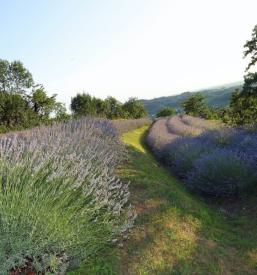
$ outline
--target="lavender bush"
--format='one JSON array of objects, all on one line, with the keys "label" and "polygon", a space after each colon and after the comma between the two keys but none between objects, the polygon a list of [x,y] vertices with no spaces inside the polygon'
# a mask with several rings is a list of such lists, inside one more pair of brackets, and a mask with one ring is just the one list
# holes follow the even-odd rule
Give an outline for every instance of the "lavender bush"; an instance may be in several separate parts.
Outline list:
[{"label": "lavender bush", "polygon": [[219,127],[219,124],[217,122],[209,121],[206,120],[201,118],[189,116],[190,115],[185,115],[181,116],[181,121],[186,124],[190,126],[195,128],[199,128],[205,130],[207,130],[214,129]]},{"label": "lavender bush", "polygon": [[87,259],[91,257],[108,242],[129,228],[133,224],[134,213],[128,204],[129,194],[128,184],[123,183],[114,177],[114,169],[123,159],[124,149],[118,138],[111,122],[99,119],[84,118],[79,120],[54,125],[50,127],[41,127],[25,132],[2,136],[0,140],[0,179],[1,183],[0,200],[0,273],[5,275],[11,270],[32,265],[36,272],[61,274],[74,260]]},{"label": "lavender bush", "polygon": [[195,160],[199,158],[203,155],[211,151],[212,150],[208,142],[201,142],[198,138],[179,137],[167,146],[166,146],[164,151],[166,152],[164,159],[166,163],[176,174],[182,178],[185,178],[188,172],[191,170]]},{"label": "lavender bush", "polygon": [[122,119],[114,120],[111,122],[115,125],[114,126],[120,135],[121,134],[128,132],[128,131],[136,129],[144,126],[149,125],[152,123],[152,120],[148,118],[142,118],[140,119]]},{"label": "lavender bush", "polygon": [[162,118],[157,120],[156,121],[151,127],[147,137],[147,141],[149,145],[157,156],[160,157],[165,157],[166,152],[168,151],[164,148],[171,143],[174,140],[179,137],[178,135],[170,133],[167,127],[167,120],[166,118]]},{"label": "lavender bush", "polygon": [[249,173],[250,169],[251,170],[248,163],[244,161],[233,152],[225,149],[219,149],[205,155],[195,161],[193,166],[191,170],[188,174],[186,180],[187,185],[194,191],[204,194],[220,197],[225,197],[233,195],[238,195],[243,194],[246,190],[250,191],[256,182],[256,178],[253,173]]},{"label": "lavender bush", "polygon": [[207,194],[215,196],[224,196],[237,195],[257,183],[256,164],[257,166],[257,132],[253,129],[239,129],[228,127],[221,125],[201,119],[188,116],[177,116],[167,119],[163,118],[154,123],[150,129],[147,139],[149,145],[158,158],[164,161],[166,165],[184,181],[190,189],[203,194]]},{"label": "lavender bush", "polygon": [[184,136],[195,136],[200,134],[204,131],[202,130],[204,129],[190,125],[187,124],[182,121],[182,117],[180,116],[174,116],[170,118],[169,118],[166,123],[167,123],[167,127],[170,132],[177,135]]}]

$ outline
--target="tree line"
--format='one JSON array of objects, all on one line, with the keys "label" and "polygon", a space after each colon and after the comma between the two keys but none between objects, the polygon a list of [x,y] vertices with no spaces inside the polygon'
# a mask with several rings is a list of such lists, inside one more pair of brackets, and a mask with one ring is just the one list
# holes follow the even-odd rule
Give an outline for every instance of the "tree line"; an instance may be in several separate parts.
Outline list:
[{"label": "tree line", "polygon": [[48,96],[43,85],[35,84],[32,74],[24,66],[22,62],[18,61],[9,62],[9,61],[0,59],[0,132],[5,132],[11,130],[17,130],[36,126],[42,123],[49,123],[52,119],[51,114],[56,119],[64,119],[67,115],[65,105],[56,101],[56,95]]},{"label": "tree line", "polygon": [[71,107],[72,113],[76,116],[87,116],[87,115],[91,116],[104,117],[110,119],[120,119],[118,118],[127,119],[138,119],[147,116],[147,112],[144,106],[135,98],[131,98],[123,104],[113,97],[108,97],[104,100],[94,97],[88,94],[83,93],[81,94],[77,94],[71,101]]},{"label": "tree line", "polygon": [[72,113],[68,114],[67,110],[64,104],[57,101],[56,94],[49,96],[42,84],[36,84],[31,73],[20,61],[16,61],[10,62],[7,60],[0,59],[0,132],[6,132],[12,130],[18,130],[37,126],[41,124],[49,124],[55,121],[66,120],[72,117],[84,116],[86,115],[104,117],[111,119],[126,118],[140,118],[146,116],[147,112],[141,103],[133,97],[123,104],[111,96],[104,100],[99,99],[86,94],[77,94],[71,101],[71,109]]}]

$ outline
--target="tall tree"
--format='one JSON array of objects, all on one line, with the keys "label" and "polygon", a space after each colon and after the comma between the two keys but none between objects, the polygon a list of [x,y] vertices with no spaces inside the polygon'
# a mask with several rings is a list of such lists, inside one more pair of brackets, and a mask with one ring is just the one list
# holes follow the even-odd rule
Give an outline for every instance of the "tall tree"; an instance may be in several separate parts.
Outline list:
[{"label": "tall tree", "polygon": [[250,61],[246,69],[246,71],[250,71],[248,70],[257,63],[257,25],[255,25],[254,29],[253,27],[252,35],[251,39],[246,42],[244,46],[245,50],[246,49],[244,53],[244,57],[250,57]]},{"label": "tall tree", "polygon": [[29,98],[32,106],[33,111],[40,117],[38,118],[48,119],[50,114],[55,111],[58,105],[56,101],[56,95],[50,96],[49,97],[41,84],[40,86],[33,90]]},{"label": "tall tree", "polygon": [[246,42],[244,46],[245,49],[244,54],[244,58],[249,57],[250,61],[246,68],[247,73],[244,77],[244,83],[242,91],[236,91],[232,96],[230,104],[230,108],[231,112],[230,117],[230,122],[234,124],[240,125],[247,124],[253,124],[257,122],[257,72],[251,72],[250,69],[254,69],[257,62],[257,24],[253,30],[251,39]]},{"label": "tall tree", "polygon": [[12,93],[24,94],[27,90],[27,89],[31,88],[34,82],[33,83],[33,78],[31,73],[25,68],[22,62],[18,61],[14,61],[10,63],[9,61],[0,59],[0,91]]},{"label": "tall tree", "polygon": [[123,109],[128,115],[131,118],[139,119],[140,118],[145,117],[147,116],[147,112],[145,108],[141,102],[138,99],[134,98],[130,98],[128,101],[123,104]]},{"label": "tall tree", "polygon": [[22,62],[18,61],[15,61],[11,62],[9,67],[10,83],[10,91],[15,93],[19,93],[22,94],[26,92],[26,88],[27,89],[31,88],[33,84],[33,80],[32,75],[24,66]]},{"label": "tall tree", "polygon": [[67,110],[64,104],[59,102],[56,102],[54,111],[55,117],[58,121],[68,120],[70,117],[70,116],[67,112]]},{"label": "tall tree", "polygon": [[113,97],[110,96],[105,99],[106,109],[106,114],[107,118],[111,119],[124,118],[127,116],[124,113],[124,109],[123,111],[122,105],[118,100]]},{"label": "tall tree", "polygon": [[5,126],[9,128],[18,127],[22,126],[26,124],[27,126],[29,114],[31,114],[32,113],[29,107],[28,103],[21,95],[17,94],[9,94],[4,92],[0,92],[0,124]]},{"label": "tall tree", "polygon": [[171,116],[176,114],[176,110],[174,108],[167,106],[165,107],[164,107],[157,112],[156,117],[164,117]]},{"label": "tall tree", "polygon": [[205,97],[201,94],[199,93],[195,93],[187,99],[182,103],[182,106],[186,114],[196,116],[202,116],[206,108],[206,106],[204,102]]},{"label": "tall tree", "polygon": [[73,113],[78,116],[82,116],[91,115],[91,116],[96,115],[96,108],[95,103],[92,97],[88,94],[83,93],[81,94],[77,94],[71,101],[71,106],[70,106]]},{"label": "tall tree", "polygon": [[10,86],[10,78],[9,69],[10,63],[6,60],[4,60],[0,59],[0,91],[5,92],[7,92],[9,90]]},{"label": "tall tree", "polygon": [[250,61],[246,69],[247,74],[244,78],[244,83],[242,93],[250,95],[256,94],[257,96],[257,72],[250,72],[250,69],[255,67],[254,66],[256,65],[257,61],[257,25],[256,25],[253,30],[251,39],[246,42],[244,46],[245,50],[244,53],[244,58],[249,57]]}]

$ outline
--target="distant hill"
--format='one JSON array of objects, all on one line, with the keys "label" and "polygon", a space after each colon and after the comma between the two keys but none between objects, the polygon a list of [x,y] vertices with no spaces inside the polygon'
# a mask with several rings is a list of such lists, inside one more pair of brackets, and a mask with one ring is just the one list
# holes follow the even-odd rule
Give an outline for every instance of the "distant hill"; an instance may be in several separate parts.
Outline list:
[{"label": "distant hill", "polygon": [[[203,94],[206,98],[206,102],[209,106],[218,107],[224,107],[229,105],[230,98],[232,93],[237,89],[241,89],[243,83],[240,82],[235,83],[214,87],[201,90],[197,91]],[[150,115],[155,115],[163,106],[168,106],[176,108],[180,108],[180,104],[196,91],[192,92],[186,92],[173,96],[161,97],[148,100],[143,100],[145,99],[140,100],[143,104],[147,110]]]}]

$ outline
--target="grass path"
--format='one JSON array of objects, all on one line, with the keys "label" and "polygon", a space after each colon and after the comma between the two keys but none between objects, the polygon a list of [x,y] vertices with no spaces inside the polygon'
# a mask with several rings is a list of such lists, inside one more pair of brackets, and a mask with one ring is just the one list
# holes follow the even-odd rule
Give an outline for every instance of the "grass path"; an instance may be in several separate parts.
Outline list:
[{"label": "grass path", "polygon": [[257,274],[257,220],[256,214],[250,216],[242,215],[236,218],[227,217],[216,210],[212,209],[199,199],[189,194],[175,178],[171,176],[167,170],[159,165],[149,152],[144,143],[144,136],[148,128],[144,127],[123,135],[122,140],[128,145],[130,157],[128,161],[118,172],[120,177],[131,182],[132,201],[138,213],[138,217],[135,226],[130,234],[129,240],[125,242],[123,247],[110,249],[90,267],[78,274],[137,274],[141,275],[176,274]]}]

